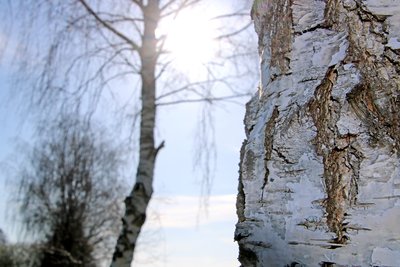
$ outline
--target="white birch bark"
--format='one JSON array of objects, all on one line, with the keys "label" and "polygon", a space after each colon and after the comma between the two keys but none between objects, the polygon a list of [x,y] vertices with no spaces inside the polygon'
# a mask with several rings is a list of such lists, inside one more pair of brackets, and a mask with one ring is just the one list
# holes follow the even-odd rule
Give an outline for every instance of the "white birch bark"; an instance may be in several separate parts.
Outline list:
[{"label": "white birch bark", "polygon": [[247,138],[242,146],[237,211],[239,220],[236,227],[235,238],[239,244],[239,261],[245,266],[400,266],[400,157],[400,0],[256,0],[251,13],[259,39],[259,49],[261,60],[261,81],[258,94],[248,103],[245,124]]},{"label": "white birch bark", "polygon": [[160,18],[160,8],[158,0],[149,0],[147,4],[143,8],[143,19],[144,25],[143,42],[139,52],[141,63],[141,78],[142,84],[141,93],[142,105],[140,129],[139,154],[139,161],[136,176],[136,182],[130,194],[125,198],[125,214],[122,220],[123,227],[118,239],[116,247],[113,256],[111,267],[130,267],[133,260],[133,255],[137,240],[146,218],[146,211],[153,192],[153,183],[155,162],[158,151],[162,148],[163,144],[157,148],[155,147],[154,136],[156,113],[155,93],[156,91],[156,66],[158,54],[157,51],[157,40],[155,35],[155,31]]}]

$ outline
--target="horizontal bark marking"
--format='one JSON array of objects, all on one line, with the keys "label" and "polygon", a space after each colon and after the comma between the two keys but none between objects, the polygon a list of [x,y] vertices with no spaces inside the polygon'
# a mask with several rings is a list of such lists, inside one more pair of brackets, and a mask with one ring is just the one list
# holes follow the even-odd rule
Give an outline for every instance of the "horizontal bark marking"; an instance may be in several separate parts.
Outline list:
[{"label": "horizontal bark marking", "polygon": [[265,249],[272,248],[272,244],[263,242],[261,241],[248,241],[250,242],[246,242],[250,245],[258,247],[261,247]]},{"label": "horizontal bark marking", "polygon": [[321,247],[327,249],[334,249],[342,247],[344,247],[344,245],[342,244],[332,243],[328,242],[318,243],[305,242],[295,241],[291,241],[287,243],[290,245],[297,246],[297,245],[314,246]]}]

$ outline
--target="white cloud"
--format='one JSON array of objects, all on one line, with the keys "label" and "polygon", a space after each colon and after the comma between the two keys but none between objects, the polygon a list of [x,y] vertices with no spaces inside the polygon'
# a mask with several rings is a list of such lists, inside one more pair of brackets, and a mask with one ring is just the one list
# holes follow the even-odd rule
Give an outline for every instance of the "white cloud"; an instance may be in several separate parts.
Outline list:
[{"label": "white cloud", "polygon": [[237,257],[237,245],[233,240],[234,226],[237,220],[235,210],[236,195],[222,195],[210,196],[208,210],[208,215],[199,212],[199,207],[200,199],[196,196],[157,196],[153,197],[149,209],[149,214],[147,220],[136,249],[134,266],[145,267],[149,266],[154,267],[182,267],[189,266],[193,267],[208,266],[212,267],[216,266],[221,267],[238,266]]},{"label": "white cloud", "polygon": [[146,228],[155,228],[159,227],[168,228],[187,228],[200,227],[203,225],[222,222],[231,222],[236,220],[235,206],[236,196],[234,195],[209,196],[209,204],[207,208],[207,213],[200,210],[200,199],[196,196],[179,196],[155,197],[150,205],[150,211],[151,215],[146,223]]}]

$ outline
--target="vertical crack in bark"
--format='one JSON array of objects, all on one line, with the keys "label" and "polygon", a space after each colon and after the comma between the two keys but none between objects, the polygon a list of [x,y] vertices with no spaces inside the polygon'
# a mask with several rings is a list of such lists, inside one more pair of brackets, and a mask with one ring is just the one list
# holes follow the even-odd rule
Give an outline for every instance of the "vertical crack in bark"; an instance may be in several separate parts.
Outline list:
[{"label": "vertical crack in bark", "polygon": [[332,118],[337,116],[333,101],[331,99],[331,95],[333,86],[336,82],[338,74],[335,67],[330,67],[320,85],[316,89],[314,95],[314,99],[309,103],[309,107],[311,115],[317,128],[317,135],[314,141],[316,145],[318,154],[321,155],[327,154],[327,153],[333,146],[334,139],[332,138],[335,134],[335,121],[332,121]]},{"label": "vertical crack in bark", "polygon": [[242,178],[243,166],[244,162],[245,148],[247,144],[247,140],[244,140],[241,149],[240,154],[239,175],[238,193],[236,203],[236,211],[238,218],[238,223],[244,222],[245,220],[244,209],[245,211],[245,201],[246,203],[245,196]]},{"label": "vertical crack in bark", "polygon": [[[352,172],[349,189],[348,192],[348,199],[350,206],[354,206],[358,204],[359,183],[360,175],[360,169],[361,163],[364,157],[363,156],[361,152],[350,146],[348,149],[347,160],[347,162],[352,170]],[[353,136],[354,140],[357,136]],[[346,214],[343,215],[346,216]],[[345,230],[347,229],[342,229]]]},{"label": "vertical crack in bark", "polygon": [[[349,238],[346,236],[345,217],[347,207],[355,204],[357,200],[358,189],[359,167],[361,156],[351,145],[355,140],[356,136],[352,134],[341,135],[338,130],[336,124],[339,119],[340,104],[332,98],[332,90],[338,75],[335,67],[330,67],[327,72],[325,77],[315,91],[314,98],[309,104],[309,111],[312,118],[317,129],[317,134],[314,141],[316,147],[317,153],[323,157],[325,190],[327,195],[324,204],[326,212],[326,220],[329,230],[336,234],[336,238],[331,242],[341,244],[345,244]],[[331,248],[337,248],[335,245]]]},{"label": "vertical crack in bark", "polygon": [[327,216],[327,224],[330,230],[336,234],[335,244],[336,243],[344,244],[347,240],[342,227],[347,201],[347,196],[345,191],[346,187],[344,178],[351,170],[346,165],[346,151],[333,150],[333,151],[324,156],[324,172],[325,184],[327,196],[325,205]]},{"label": "vertical crack in bark", "polygon": [[275,107],[270,118],[266,124],[265,128],[264,147],[265,151],[264,158],[264,169],[265,167],[264,181],[261,190],[262,194],[261,196],[261,200],[263,200],[264,192],[264,190],[268,182],[270,171],[269,173],[268,163],[271,159],[273,148],[273,144],[275,131],[276,121],[279,116],[279,114],[278,107]]}]

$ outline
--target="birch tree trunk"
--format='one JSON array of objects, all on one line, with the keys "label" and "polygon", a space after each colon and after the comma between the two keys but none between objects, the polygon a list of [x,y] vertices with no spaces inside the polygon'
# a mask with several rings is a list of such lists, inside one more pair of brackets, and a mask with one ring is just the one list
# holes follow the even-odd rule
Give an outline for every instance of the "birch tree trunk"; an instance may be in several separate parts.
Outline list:
[{"label": "birch tree trunk", "polygon": [[242,147],[237,205],[238,221],[234,238],[239,242],[239,261],[245,266],[400,266],[400,163],[399,159],[400,135],[400,0],[256,0],[252,10],[252,15],[259,38],[259,49],[261,60],[261,83],[258,94],[247,104],[247,113],[245,117],[245,129],[247,137]]},{"label": "birch tree trunk", "polygon": [[155,162],[158,151],[162,148],[163,142],[159,147],[155,148],[154,135],[156,112],[156,104],[155,100],[156,94],[156,65],[158,57],[157,48],[157,41],[155,33],[160,17],[160,8],[158,0],[149,0],[147,5],[143,6],[144,27],[143,42],[139,52],[141,63],[141,72],[140,72],[142,84],[141,92],[142,108],[141,113],[139,151],[139,161],[136,176],[136,181],[132,191],[125,199],[125,214],[122,220],[123,225],[113,256],[111,267],[130,267],[133,260],[133,253],[142,227],[146,218],[146,211],[153,192],[153,183]]}]

